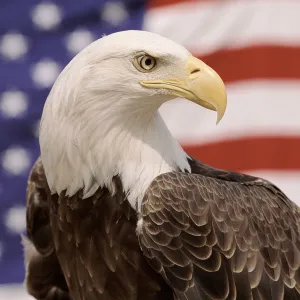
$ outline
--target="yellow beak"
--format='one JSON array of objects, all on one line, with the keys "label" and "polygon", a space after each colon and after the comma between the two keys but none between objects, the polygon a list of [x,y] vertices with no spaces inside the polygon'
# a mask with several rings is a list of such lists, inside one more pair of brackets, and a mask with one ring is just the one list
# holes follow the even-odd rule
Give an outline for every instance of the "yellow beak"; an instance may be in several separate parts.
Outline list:
[{"label": "yellow beak", "polygon": [[210,67],[200,60],[192,56],[189,56],[186,66],[186,74],[185,78],[180,78],[160,80],[144,81],[139,82],[141,85],[147,88],[153,88],[166,89],[170,95],[185,98],[194,102],[208,109],[217,111],[217,123],[221,120],[225,112],[227,103],[227,98],[225,85],[219,75]]}]

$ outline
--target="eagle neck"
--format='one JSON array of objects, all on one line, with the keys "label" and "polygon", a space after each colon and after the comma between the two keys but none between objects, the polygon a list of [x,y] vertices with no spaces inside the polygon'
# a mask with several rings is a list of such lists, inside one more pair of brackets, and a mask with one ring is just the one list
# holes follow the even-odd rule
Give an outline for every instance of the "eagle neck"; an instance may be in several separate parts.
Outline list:
[{"label": "eagle neck", "polygon": [[106,186],[110,188],[113,193],[114,189],[111,185],[111,178],[116,175],[120,177],[124,192],[132,208],[140,211],[143,197],[148,187],[156,176],[176,170],[190,170],[187,155],[176,140],[172,136],[161,117],[157,111],[153,112],[150,111],[146,114],[138,114],[139,117],[132,116],[131,121],[126,123],[116,122],[117,125],[111,127],[110,134],[106,135],[101,138],[101,144],[97,143],[93,152],[95,156],[94,160],[99,164],[98,169],[93,170],[98,183]]}]

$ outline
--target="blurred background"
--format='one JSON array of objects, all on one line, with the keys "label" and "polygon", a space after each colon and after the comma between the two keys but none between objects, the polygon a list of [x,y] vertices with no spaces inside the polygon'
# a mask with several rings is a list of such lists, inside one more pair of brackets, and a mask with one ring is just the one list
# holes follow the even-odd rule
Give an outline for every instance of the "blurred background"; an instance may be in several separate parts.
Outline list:
[{"label": "blurred background", "polygon": [[14,299],[23,300],[32,298],[25,294],[22,284],[24,277],[23,255],[19,236],[25,229],[25,201],[26,181],[30,168],[39,154],[38,134],[39,122],[44,102],[54,81],[62,69],[77,53],[94,40],[116,31],[132,29],[141,29],[155,32],[183,44],[196,56],[202,59],[219,73],[226,84],[228,92],[228,110],[219,125],[215,127],[216,115],[183,100],[177,100],[162,106],[161,112],[172,133],[178,138],[188,153],[215,167],[245,172],[268,179],[284,191],[292,200],[300,205],[300,0],[253,0],[233,1],[154,0],[150,1],[134,0],[121,1],[87,0],[83,1],[75,0],[44,1],[30,0],[1,0],[0,5],[0,300]]}]

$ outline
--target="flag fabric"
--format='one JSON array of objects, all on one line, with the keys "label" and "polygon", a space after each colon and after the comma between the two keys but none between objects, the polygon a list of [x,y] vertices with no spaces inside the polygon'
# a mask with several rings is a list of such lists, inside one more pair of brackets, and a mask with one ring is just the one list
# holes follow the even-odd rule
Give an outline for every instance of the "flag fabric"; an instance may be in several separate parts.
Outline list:
[{"label": "flag fabric", "polygon": [[226,114],[218,126],[215,125],[216,117],[215,113],[204,110],[185,100],[176,100],[162,106],[160,110],[173,135],[179,140],[188,153],[204,162],[216,167],[244,172],[265,178],[273,182],[300,206],[300,17],[300,0],[246,0],[240,1],[218,0],[153,0],[148,2],[135,0],[119,1],[92,0],[80,1],[67,0],[61,1],[17,0],[13,1],[3,0],[0,5],[0,238],[0,299],[29,299],[21,285],[24,279],[24,268],[20,234],[25,231],[25,204],[26,182],[30,168],[39,154],[38,135],[39,121],[45,100],[55,79],[63,68],[77,53],[94,40],[116,31],[132,29],[141,29],[158,33],[184,45],[196,56],[203,60],[217,71],[225,82],[228,93],[228,106]]}]

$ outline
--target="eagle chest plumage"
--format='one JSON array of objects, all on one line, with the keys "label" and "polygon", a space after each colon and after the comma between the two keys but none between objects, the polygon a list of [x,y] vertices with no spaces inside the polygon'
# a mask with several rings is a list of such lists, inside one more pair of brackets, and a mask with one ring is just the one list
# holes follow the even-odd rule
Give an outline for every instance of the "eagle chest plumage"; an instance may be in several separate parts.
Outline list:
[{"label": "eagle chest plumage", "polygon": [[117,299],[140,300],[172,299],[172,293],[162,278],[151,269],[140,249],[136,233],[137,216],[135,211],[131,208],[122,191],[122,184],[117,176],[113,181],[117,191],[113,197],[106,188],[100,188],[92,197],[82,200],[80,191],[71,197],[67,197],[63,194],[51,196],[50,207],[50,220],[55,248],[60,264],[68,285],[72,299],[103,300],[113,300]]}]

